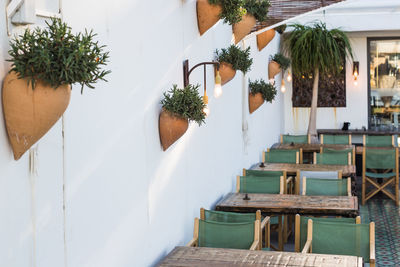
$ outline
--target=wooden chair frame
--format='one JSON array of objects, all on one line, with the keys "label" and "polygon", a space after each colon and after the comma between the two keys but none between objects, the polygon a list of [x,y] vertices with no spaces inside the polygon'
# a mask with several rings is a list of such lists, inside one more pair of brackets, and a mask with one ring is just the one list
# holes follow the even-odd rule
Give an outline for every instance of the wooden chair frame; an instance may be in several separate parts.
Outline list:
[{"label": "wooden chair frame", "polygon": [[[301,180],[300,173],[302,171],[298,170],[295,178],[295,193],[296,195],[300,195],[300,178]],[[338,177],[337,177],[338,179],[342,179],[342,171],[338,171]]]},{"label": "wooden chair frame", "polygon": [[[254,225],[254,240],[249,250],[260,250],[261,246],[260,244],[260,240],[261,232],[260,233],[261,225],[260,220],[255,220]],[[185,246],[192,247],[196,247],[198,246],[199,232],[199,218],[195,218],[194,223],[194,231],[192,240]],[[266,217],[263,222],[265,221],[264,226],[266,225],[270,217]],[[269,218],[268,219],[268,220],[265,219]]]},{"label": "wooden chair frame", "polygon": [[[351,178],[346,178],[347,180],[347,196],[352,196],[351,191]],[[307,178],[305,176],[301,179],[303,179],[302,188],[302,195],[306,195],[306,180]]]},{"label": "wooden chair frame", "polygon": [[[284,243],[287,238],[289,234],[287,228],[287,217],[288,216],[284,215],[285,218],[283,223],[282,218],[282,216],[278,216],[278,231],[277,229],[278,235],[278,248],[277,248],[272,245],[270,246],[274,249],[283,251],[284,245]],[[286,176],[280,176],[280,193],[278,194],[286,194],[287,184]],[[238,174],[236,184],[236,193],[240,193],[240,177]],[[283,173],[286,174],[286,172]]]},{"label": "wooden chair frame", "polygon": [[[362,157],[362,205],[364,205],[367,200],[371,198],[379,192],[381,192],[388,196],[390,199],[394,200],[397,206],[399,206],[399,149],[395,147],[395,160],[396,158],[395,168],[393,171],[396,175],[391,178],[384,178],[385,183],[379,184],[376,182],[374,177],[368,177],[366,174],[366,150],[364,146]],[[388,186],[394,182],[395,193],[394,197],[391,192],[387,191],[386,188]],[[366,192],[366,188],[368,184],[374,185],[374,189],[367,194]]]},{"label": "wooden chair frame", "polygon": [[[353,147],[353,158],[350,151],[349,153],[348,151],[348,164],[346,165],[353,165],[351,164],[355,165],[355,152]],[[313,164],[320,164],[317,161],[317,153],[315,152],[313,152]],[[324,154],[321,152],[322,150],[322,148],[321,148],[320,153]]]},{"label": "wooden chair frame", "polygon": [[[320,134],[320,143],[323,144],[324,144],[323,139],[324,141],[324,134]],[[352,143],[352,135],[350,134],[348,134],[349,138],[349,143],[347,144],[351,145]]]},{"label": "wooden chair frame", "polygon": [[[307,140],[308,144],[311,144],[311,135],[309,134],[307,134]],[[280,142],[282,145],[283,141],[283,134],[280,134]]]},{"label": "wooden chair frame", "polygon": [[[303,149],[301,148],[300,147],[299,151],[296,152],[296,164],[302,164],[303,162]],[[262,162],[265,163],[266,163],[265,160],[265,150],[263,150],[262,153]],[[270,152],[270,148],[268,148],[266,152]]]},{"label": "wooden chair frame", "polygon": [[[301,233],[300,222],[301,216],[298,214],[296,214],[295,217],[295,252],[300,252],[300,237]],[[356,224],[361,224],[361,217],[359,216],[357,216],[355,220]]]},{"label": "wooden chair frame", "polygon": [[[369,240],[370,248],[370,267],[375,267],[375,261],[376,263],[375,254],[375,226],[374,222],[369,223],[370,229],[370,242]],[[309,219],[307,225],[307,241],[302,251],[302,253],[312,253],[312,239],[313,235],[312,231],[313,227],[313,223],[311,219]]]},{"label": "wooden chair frame", "polygon": [[[391,135],[392,139],[392,147],[396,147],[395,144],[395,136],[393,135]],[[365,148],[366,144],[366,136],[368,135],[363,135],[363,145]]]},{"label": "wooden chair frame", "polygon": [[[260,221],[260,229],[259,234],[260,234],[259,238],[260,242],[259,241],[259,246],[258,250],[261,250],[263,242],[262,241],[263,235],[262,237],[263,231],[264,228],[264,243],[266,248],[270,248],[271,247],[270,240],[270,218],[271,217],[267,216],[262,220],[261,212],[262,211],[258,210],[256,212],[256,220]],[[205,210],[206,209],[202,208],[200,210],[200,218],[201,220],[205,220]],[[277,250],[276,247],[275,250]]]}]

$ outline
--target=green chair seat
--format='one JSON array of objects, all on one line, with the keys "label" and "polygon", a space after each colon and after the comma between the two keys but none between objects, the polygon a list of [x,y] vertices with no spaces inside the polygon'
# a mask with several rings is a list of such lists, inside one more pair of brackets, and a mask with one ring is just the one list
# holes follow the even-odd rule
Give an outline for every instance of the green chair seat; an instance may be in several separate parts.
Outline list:
[{"label": "green chair seat", "polygon": [[347,179],[325,179],[311,178],[307,178],[306,181],[306,195],[315,196],[320,196],[324,195],[329,196],[348,196]]},{"label": "green chair seat", "polygon": [[376,178],[390,178],[396,176],[396,173],[392,172],[386,173],[379,173],[367,172],[365,173],[367,177]]}]

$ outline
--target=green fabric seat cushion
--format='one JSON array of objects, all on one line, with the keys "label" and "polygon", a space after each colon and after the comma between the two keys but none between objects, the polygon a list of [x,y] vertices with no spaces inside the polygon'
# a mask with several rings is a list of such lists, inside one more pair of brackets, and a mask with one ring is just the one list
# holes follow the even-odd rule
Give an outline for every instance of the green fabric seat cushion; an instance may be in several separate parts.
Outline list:
[{"label": "green fabric seat cushion", "polygon": [[229,248],[242,249],[249,249],[254,241],[254,222],[234,223],[226,223],[210,221],[199,220],[199,237],[198,241],[199,247]]},{"label": "green fabric seat cushion", "polygon": [[230,212],[220,211],[204,210],[204,219],[208,221],[224,222],[229,223],[254,222],[256,219],[256,213],[242,213]]},{"label": "green fabric seat cushion", "polygon": [[308,142],[308,135],[282,135],[282,143],[285,144],[289,143],[302,144],[307,144]]},{"label": "green fabric seat cushion", "polygon": [[299,152],[299,150],[290,150],[272,149],[268,152],[265,152],[265,162],[268,163],[296,163],[296,152]]},{"label": "green fabric seat cushion", "polygon": [[393,146],[392,141],[392,137],[391,135],[387,136],[368,136],[367,134],[366,138],[366,142],[365,146],[374,147],[391,147]]},{"label": "green fabric seat cushion", "polygon": [[348,223],[355,224],[356,222],[355,218],[346,218],[342,217],[338,218],[325,218],[313,217],[301,216],[300,219],[300,251],[302,250],[307,240],[307,227],[308,219],[312,219],[314,223],[316,221],[328,222],[339,223],[337,224],[344,223]]},{"label": "green fabric seat cushion", "polygon": [[370,258],[369,235],[370,229],[369,224],[360,224],[340,223],[316,221],[313,220],[313,234],[312,245],[313,253],[324,254],[347,255],[363,257],[364,262],[369,262]]},{"label": "green fabric seat cushion", "polygon": [[275,194],[279,194],[280,192],[280,176],[263,177],[261,176],[241,176],[240,179],[240,193],[254,193]]},{"label": "green fabric seat cushion", "polygon": [[317,153],[317,164],[340,165],[348,165],[348,153],[346,152],[326,152],[324,153]]},{"label": "green fabric seat cushion", "polygon": [[396,173],[392,172],[386,173],[380,173],[366,172],[366,176],[372,178],[390,178],[396,176]]},{"label": "green fabric seat cushion", "polygon": [[309,178],[307,179],[306,180],[306,195],[315,196],[320,196],[324,195],[329,196],[344,196],[348,195],[347,184],[347,179],[323,179],[313,178]]},{"label": "green fabric seat cushion", "polygon": [[254,170],[245,170],[246,176],[259,176],[263,177],[278,176],[283,176],[283,171],[272,171]]},{"label": "green fabric seat cushion", "polygon": [[349,144],[349,135],[323,135],[323,143],[326,144],[341,144],[346,145],[344,144]]}]

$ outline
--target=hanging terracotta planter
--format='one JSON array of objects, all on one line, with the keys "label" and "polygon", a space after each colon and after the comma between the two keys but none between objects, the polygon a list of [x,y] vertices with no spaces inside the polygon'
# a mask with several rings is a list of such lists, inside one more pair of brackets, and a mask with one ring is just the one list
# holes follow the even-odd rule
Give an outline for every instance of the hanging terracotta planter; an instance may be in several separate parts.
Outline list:
[{"label": "hanging terracotta planter", "polygon": [[256,110],[264,103],[264,99],[261,93],[257,93],[253,95],[252,93],[249,93],[249,110],[250,114],[254,112]]},{"label": "hanging terracotta planter", "polygon": [[160,140],[164,151],[166,150],[186,132],[188,128],[188,120],[184,118],[178,117],[167,111],[163,110],[162,111],[159,117],[159,126]]},{"label": "hanging terracotta planter", "polygon": [[17,160],[48,131],[59,119],[65,111],[70,101],[71,89],[71,85],[64,85],[60,86],[56,89],[40,81],[37,81],[35,88],[28,84],[26,79],[18,79],[16,72],[11,72],[5,78],[2,93],[3,109],[8,136],[14,153],[15,160]]},{"label": "hanging terracotta planter", "polygon": [[235,40],[235,45],[247,35],[251,32],[252,29],[255,25],[257,21],[256,20],[254,16],[250,14],[246,14],[240,22],[233,25],[233,32]]},{"label": "hanging terracotta planter", "polygon": [[235,77],[236,71],[237,70],[234,70],[231,64],[225,62],[221,62],[220,65],[219,70],[221,78],[221,84],[223,85],[227,83]]},{"label": "hanging terracotta planter", "polygon": [[268,73],[269,79],[273,79],[275,76],[276,75],[281,71],[280,65],[276,62],[272,60],[269,62],[268,69]]},{"label": "hanging terracotta planter", "polygon": [[196,8],[197,10],[197,15],[198,27],[200,34],[201,35],[202,35],[210,28],[220,20],[220,14],[222,10],[221,6],[219,5],[213,5],[208,2],[208,0],[197,0]]},{"label": "hanging terracotta planter", "polygon": [[274,38],[275,34],[276,33],[274,29],[271,29],[257,35],[257,46],[259,51],[260,51],[268,45],[270,41]]}]

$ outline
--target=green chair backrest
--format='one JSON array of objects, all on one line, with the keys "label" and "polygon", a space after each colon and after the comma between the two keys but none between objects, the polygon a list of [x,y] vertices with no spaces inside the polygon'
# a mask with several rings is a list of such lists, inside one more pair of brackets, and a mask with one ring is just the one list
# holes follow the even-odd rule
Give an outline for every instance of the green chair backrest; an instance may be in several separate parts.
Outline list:
[{"label": "green chair backrest", "polygon": [[296,163],[296,152],[299,152],[300,154],[299,150],[294,150],[276,149],[272,149],[269,151],[265,152],[265,162],[268,163]]},{"label": "green chair backrest", "polygon": [[385,136],[372,136],[366,135],[365,138],[365,146],[370,147],[393,147],[392,138],[392,136],[391,135]]},{"label": "green chair backrest", "polygon": [[365,167],[368,169],[395,169],[396,167],[396,150],[395,148],[391,149],[371,149],[365,148]]},{"label": "green chair backrest", "polygon": [[342,149],[326,148],[322,148],[322,152],[325,153],[325,152],[332,153],[351,153],[351,157],[353,157],[353,152],[354,152],[352,148],[346,149]]},{"label": "green chair backrest", "polygon": [[[307,240],[307,227],[308,219],[312,219],[314,224],[314,222],[333,222],[339,224],[348,223],[353,224],[357,223],[355,218],[348,218],[344,217],[336,218],[324,218],[300,216],[300,250],[301,252]],[[313,250],[314,252],[314,248],[313,246]]]},{"label": "green chair backrest", "polygon": [[319,164],[338,165],[348,165],[348,152],[326,152],[324,153],[317,153],[316,163]]},{"label": "green chair backrest", "polygon": [[254,230],[255,224],[254,222],[230,223],[219,222],[211,221],[199,220],[199,229],[198,246],[201,247],[226,248],[245,249],[249,249],[254,241]]},{"label": "green chair backrest", "polygon": [[247,170],[246,168],[245,172],[245,176],[253,176],[268,177],[275,176],[273,177],[279,176],[283,176],[284,174],[284,172],[282,171],[272,171],[254,170]]},{"label": "green chair backrest", "polygon": [[344,223],[340,224],[332,222],[315,221],[315,223],[313,218],[312,253],[343,255],[349,255],[363,257],[365,263],[370,261],[370,228],[369,224],[354,224]]},{"label": "green chair backrest", "polygon": [[279,194],[280,192],[280,176],[269,177],[251,176],[240,176],[240,193],[254,193],[275,194]]},{"label": "green chair backrest", "polygon": [[221,222],[230,223],[254,222],[256,219],[256,213],[242,213],[228,212],[220,211],[204,210],[204,220],[209,221]]},{"label": "green chair backrest", "polygon": [[289,143],[302,144],[307,144],[308,142],[308,135],[282,135],[282,141],[281,143],[285,144]]},{"label": "green chair backrest", "polygon": [[310,178],[306,178],[306,188],[305,193],[306,195],[315,196],[319,195],[320,196],[324,195],[329,196],[348,196],[347,182],[348,184],[347,179],[326,179]]},{"label": "green chair backrest", "polygon": [[325,135],[324,133],[323,138],[323,144],[342,144],[344,145],[349,144],[349,135]]}]

